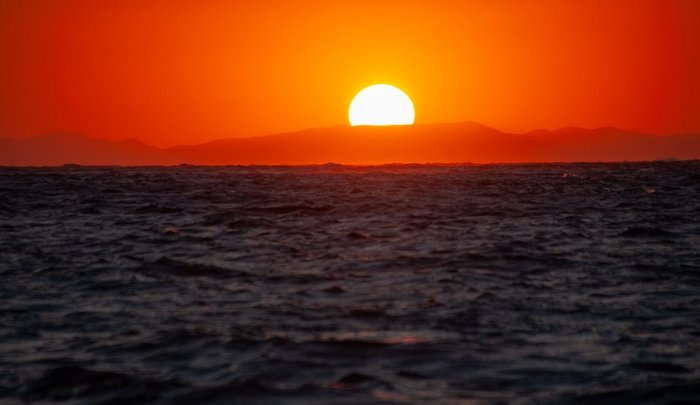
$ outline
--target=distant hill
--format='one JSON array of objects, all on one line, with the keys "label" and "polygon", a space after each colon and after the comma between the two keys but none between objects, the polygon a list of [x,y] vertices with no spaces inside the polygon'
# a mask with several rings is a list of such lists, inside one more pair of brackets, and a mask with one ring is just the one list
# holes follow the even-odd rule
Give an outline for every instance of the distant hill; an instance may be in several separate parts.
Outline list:
[{"label": "distant hill", "polygon": [[653,136],[611,128],[588,129],[568,128],[552,131],[539,130],[524,134],[509,134],[472,122],[453,124],[430,124],[409,126],[357,127],[342,126],[247,138],[234,138],[194,145],[186,145],[163,149],[153,147],[136,140],[111,141],[72,134],[47,135],[24,140],[0,140],[0,165],[13,166],[47,166],[71,163],[85,165],[173,165],[182,163],[208,165],[292,165],[334,163],[347,164],[424,163],[504,163],[527,162],[636,161],[667,159],[700,159],[700,135]]},{"label": "distant hill", "polygon": [[11,139],[0,139],[0,165],[9,166],[54,166],[66,164],[95,165],[166,165],[175,163],[165,151],[145,144],[137,140],[112,141],[101,139],[92,138],[79,134],[51,134],[23,140]]}]

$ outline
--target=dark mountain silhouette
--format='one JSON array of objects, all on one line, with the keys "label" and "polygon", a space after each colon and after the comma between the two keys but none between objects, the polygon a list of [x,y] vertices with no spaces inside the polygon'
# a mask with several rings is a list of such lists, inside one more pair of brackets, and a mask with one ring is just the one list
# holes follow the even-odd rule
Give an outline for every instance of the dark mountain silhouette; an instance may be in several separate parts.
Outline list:
[{"label": "dark mountain silhouette", "polygon": [[79,134],[51,134],[23,140],[11,139],[0,139],[0,165],[11,166],[54,166],[73,163],[84,165],[162,165],[175,163],[165,151],[145,144],[137,140],[129,139],[121,141],[114,141],[92,138]]},{"label": "dark mountain silhouette", "polygon": [[568,128],[552,131],[539,130],[524,134],[509,134],[472,122],[453,124],[432,124],[408,126],[368,127],[356,127],[342,126],[248,138],[234,138],[194,145],[179,146],[165,149],[155,148],[136,140],[112,141],[68,134],[49,135],[23,140],[0,140],[0,165],[35,166],[59,165],[70,163],[85,165],[171,165],[183,163],[209,165],[292,165],[333,163],[348,164],[422,163],[504,163],[527,162],[637,161],[667,159],[700,159],[700,135],[653,136],[611,128],[588,129]]}]

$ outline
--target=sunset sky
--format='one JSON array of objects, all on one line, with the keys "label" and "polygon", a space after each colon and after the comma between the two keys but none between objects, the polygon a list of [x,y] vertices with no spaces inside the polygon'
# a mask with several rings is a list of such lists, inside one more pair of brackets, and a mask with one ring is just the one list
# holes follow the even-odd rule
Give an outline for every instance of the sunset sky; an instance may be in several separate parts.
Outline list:
[{"label": "sunset sky", "polygon": [[348,107],[355,93],[374,83],[390,83],[404,90],[414,102],[416,123],[475,121],[506,131],[524,132],[540,128],[613,126],[656,134],[700,132],[700,0],[645,1],[641,0],[539,1],[476,0],[472,1],[313,1],[51,1],[0,1],[0,137],[25,137],[57,132],[78,132],[109,139],[136,138],[153,145],[164,146],[348,124]]}]

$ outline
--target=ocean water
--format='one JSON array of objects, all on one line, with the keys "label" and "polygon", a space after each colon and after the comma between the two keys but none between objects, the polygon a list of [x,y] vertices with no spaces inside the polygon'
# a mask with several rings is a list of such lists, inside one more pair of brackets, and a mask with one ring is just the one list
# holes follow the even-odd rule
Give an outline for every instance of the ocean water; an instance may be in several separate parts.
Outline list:
[{"label": "ocean water", "polygon": [[427,403],[482,404],[643,404],[700,402],[700,162],[661,162],[657,163],[346,167],[330,165],[314,167],[0,168],[0,403],[226,404]]}]

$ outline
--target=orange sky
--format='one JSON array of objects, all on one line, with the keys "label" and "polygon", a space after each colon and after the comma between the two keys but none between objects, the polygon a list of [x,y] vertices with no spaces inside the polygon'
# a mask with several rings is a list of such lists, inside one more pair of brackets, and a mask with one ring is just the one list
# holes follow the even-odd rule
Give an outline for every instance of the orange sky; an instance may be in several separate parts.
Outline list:
[{"label": "orange sky", "polygon": [[615,126],[649,133],[700,132],[700,1],[591,0],[566,2],[557,0],[521,1],[491,0],[461,1],[326,1],[318,0],[233,2],[229,1],[27,1],[0,1],[0,137],[21,137],[68,131],[115,139],[131,137],[160,146],[347,124],[347,108],[353,96],[365,86],[380,82],[391,83],[409,93],[416,107],[416,123],[476,121],[507,131],[527,131],[538,128]]}]

